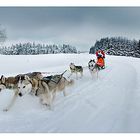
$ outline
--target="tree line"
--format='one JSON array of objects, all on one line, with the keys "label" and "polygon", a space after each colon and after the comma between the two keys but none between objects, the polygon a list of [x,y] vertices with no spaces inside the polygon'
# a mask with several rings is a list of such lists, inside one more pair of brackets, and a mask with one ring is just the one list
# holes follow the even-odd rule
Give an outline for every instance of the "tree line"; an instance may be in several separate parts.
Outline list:
[{"label": "tree line", "polygon": [[98,40],[96,41],[94,46],[91,47],[89,53],[90,53],[94,54],[97,50],[101,49],[105,51],[107,55],[108,54],[110,55],[125,56],[129,56],[136,57],[140,58],[140,40],[130,40],[126,38],[120,37],[113,37],[109,38],[108,37],[104,38],[101,38],[98,42]]},{"label": "tree line", "polygon": [[50,54],[65,53],[77,53],[77,51],[76,47],[69,45],[64,44],[62,45],[58,45],[52,44],[54,45],[42,44],[37,43],[39,44],[37,44],[33,42],[34,43],[27,42],[29,43],[21,43],[13,45],[9,47],[1,47],[0,50],[0,54],[9,55],[30,55],[45,54]]}]

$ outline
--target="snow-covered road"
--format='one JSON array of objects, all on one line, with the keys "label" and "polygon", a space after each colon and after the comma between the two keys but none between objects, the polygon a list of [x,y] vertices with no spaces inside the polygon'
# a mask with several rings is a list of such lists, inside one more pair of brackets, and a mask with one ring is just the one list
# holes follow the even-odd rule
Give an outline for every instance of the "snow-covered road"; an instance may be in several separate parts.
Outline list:
[{"label": "snow-covered road", "polygon": [[[64,97],[63,98],[63,94],[59,93],[56,98],[54,102],[54,110],[50,111],[46,107],[39,104],[38,98],[27,95],[21,98],[19,97],[13,107],[9,112],[2,112],[3,108],[7,105],[13,95],[12,91],[6,90],[1,92],[0,97],[0,132],[140,132],[140,120],[139,122],[140,114],[140,70],[139,72],[140,64],[140,59],[133,58],[129,57],[124,57],[106,56],[106,69],[100,71],[98,80],[96,76],[92,79],[89,72],[87,68],[84,69],[84,74],[83,78],[75,81],[75,85],[67,90],[68,96]],[[85,67],[90,59],[95,57],[94,55],[84,54],[58,54],[54,55],[49,55],[27,56],[0,56],[0,73],[7,76],[16,74],[29,72],[36,71],[44,71],[63,72],[64,70],[69,68],[69,63],[73,62],[77,65],[81,65]],[[66,78],[70,73],[69,72],[65,74]],[[70,77],[75,79],[75,76]]]}]

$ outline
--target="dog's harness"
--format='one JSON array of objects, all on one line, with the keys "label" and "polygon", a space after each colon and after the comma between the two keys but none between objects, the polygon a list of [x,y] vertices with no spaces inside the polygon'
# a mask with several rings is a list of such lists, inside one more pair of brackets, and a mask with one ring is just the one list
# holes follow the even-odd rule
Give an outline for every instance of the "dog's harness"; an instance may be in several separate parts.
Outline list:
[{"label": "dog's harness", "polygon": [[50,81],[55,82],[53,83],[58,84],[62,78],[64,74],[67,70],[66,70],[60,75],[60,79],[59,77],[58,81],[56,81],[52,78],[55,77],[51,75],[51,76],[44,77],[42,80],[48,84]]},{"label": "dog's harness", "polygon": [[[35,94],[37,97],[37,93],[39,89],[39,82],[43,81],[47,84],[49,84],[50,81],[54,82],[56,85],[59,83],[62,78],[64,74],[67,70],[65,70],[60,76],[59,80],[56,82],[57,81],[53,80],[53,76],[51,75],[52,76],[43,77],[43,79],[39,80],[38,83],[38,87]],[[42,86],[43,86],[43,85],[42,84]]]},{"label": "dog's harness", "polygon": [[46,82],[47,84],[51,81],[55,83],[57,82],[54,80],[52,74],[51,76],[43,77],[42,81]]}]

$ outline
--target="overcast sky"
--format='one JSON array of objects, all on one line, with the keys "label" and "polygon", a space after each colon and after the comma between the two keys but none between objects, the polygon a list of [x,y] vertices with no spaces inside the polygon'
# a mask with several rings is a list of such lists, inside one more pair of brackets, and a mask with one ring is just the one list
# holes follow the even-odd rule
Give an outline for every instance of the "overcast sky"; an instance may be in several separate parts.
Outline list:
[{"label": "overcast sky", "polygon": [[81,7],[77,8],[77,7],[73,8],[65,7],[37,7],[31,8],[15,7],[11,8],[7,7],[0,7],[0,24],[6,28],[8,38],[7,43],[15,42],[24,41],[22,42],[30,41],[34,41],[46,43],[53,43],[57,44],[68,43],[75,46],[79,49],[85,50],[89,50],[90,46],[94,45],[95,41],[101,39],[99,38],[110,36],[108,37],[115,36],[122,36],[126,37],[130,39],[140,39],[140,8],[123,8],[125,7],[120,8],[110,7],[112,8],[106,7]]}]

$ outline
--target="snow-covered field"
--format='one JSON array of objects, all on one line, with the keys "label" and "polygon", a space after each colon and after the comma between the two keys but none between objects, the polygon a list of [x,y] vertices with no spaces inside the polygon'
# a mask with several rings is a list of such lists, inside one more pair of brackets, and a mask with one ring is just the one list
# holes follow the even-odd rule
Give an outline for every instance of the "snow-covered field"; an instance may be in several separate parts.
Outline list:
[{"label": "snow-covered field", "polygon": [[[0,94],[0,132],[140,132],[140,59],[132,58],[128,57],[106,56],[106,69],[99,72],[99,79],[95,76],[93,80],[87,68],[84,68],[84,75],[82,79],[76,80],[74,86],[67,89],[68,96],[64,97],[62,93],[57,94],[57,96],[54,102],[54,109],[50,111],[44,106],[40,105],[38,98],[30,95],[26,95],[23,97],[18,97],[14,105],[9,112],[3,112],[3,110],[7,105],[13,96],[13,92],[9,90],[3,90]],[[60,73],[69,68],[69,63],[73,62],[77,65],[81,65],[85,67],[90,59],[95,57],[94,55],[84,54],[52,54],[47,55],[27,56],[0,56],[0,75],[10,76],[22,73],[26,73],[34,71],[49,72],[60,72]],[[66,78],[70,73],[69,71],[65,75]],[[71,78],[75,79],[74,74]]]}]

